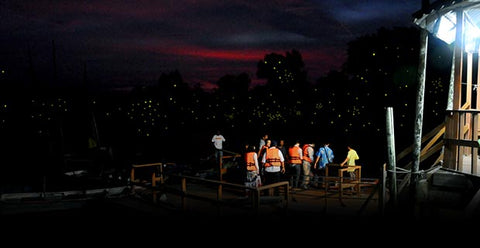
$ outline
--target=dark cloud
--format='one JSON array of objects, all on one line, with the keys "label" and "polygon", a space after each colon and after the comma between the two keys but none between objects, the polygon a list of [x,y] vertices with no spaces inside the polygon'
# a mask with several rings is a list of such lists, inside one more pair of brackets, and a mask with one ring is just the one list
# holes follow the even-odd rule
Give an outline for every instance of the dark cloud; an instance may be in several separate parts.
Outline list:
[{"label": "dark cloud", "polygon": [[245,72],[255,78],[256,63],[266,54],[273,52],[283,53],[295,48],[301,52],[312,80],[332,69],[337,69],[344,62],[346,43],[361,35],[376,32],[377,28],[411,25],[411,15],[421,7],[421,1],[361,0],[317,0],[313,1],[293,0],[276,1],[272,0],[261,1],[239,0],[221,1],[215,0],[182,0],[94,1],[48,1],[44,0],[26,1],[10,1],[0,2],[0,54],[3,58],[0,65],[11,71],[10,75],[25,75],[29,48],[36,70],[51,71],[52,39],[57,47],[57,57],[62,63],[63,76],[75,81],[83,70],[82,64],[86,64],[90,74],[101,85],[128,84],[134,82],[142,83],[155,80],[163,72],[178,69],[186,81],[191,83],[215,81],[224,75]]}]

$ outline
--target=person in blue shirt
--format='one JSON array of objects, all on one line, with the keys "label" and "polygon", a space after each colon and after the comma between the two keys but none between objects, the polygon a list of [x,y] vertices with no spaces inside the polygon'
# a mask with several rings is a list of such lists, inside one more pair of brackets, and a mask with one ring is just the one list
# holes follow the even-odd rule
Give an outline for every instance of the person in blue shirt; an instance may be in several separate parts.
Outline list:
[{"label": "person in blue shirt", "polygon": [[331,163],[333,162],[334,156],[333,150],[328,146],[330,145],[329,143],[325,143],[324,145],[317,150],[316,155],[315,153],[316,159],[314,165],[314,169],[317,169],[317,165],[318,165],[318,169],[324,169],[326,165],[326,164]]},{"label": "person in blue shirt", "polygon": [[329,147],[330,143],[326,142],[328,143],[324,143],[324,145],[318,149],[315,155],[316,159],[314,163],[314,170],[318,173],[315,173],[314,183],[318,183],[318,180],[319,176],[321,177],[325,175],[325,166],[328,164],[333,162],[334,156],[333,150]]}]

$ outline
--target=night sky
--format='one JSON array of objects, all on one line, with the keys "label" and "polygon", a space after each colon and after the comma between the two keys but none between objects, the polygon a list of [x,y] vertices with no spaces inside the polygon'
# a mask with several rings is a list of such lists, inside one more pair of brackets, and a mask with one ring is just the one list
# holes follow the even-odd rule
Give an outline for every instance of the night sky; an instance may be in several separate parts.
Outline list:
[{"label": "night sky", "polygon": [[31,78],[27,72],[32,68],[38,80],[52,81],[54,72],[52,55],[55,46],[56,65],[59,81],[65,85],[81,83],[85,74],[89,83],[96,86],[121,89],[136,85],[156,82],[160,75],[178,69],[185,82],[192,85],[199,83],[205,88],[211,88],[219,78],[227,74],[238,74],[246,72],[255,83],[259,80],[255,77],[257,63],[270,53],[284,54],[294,48],[302,54],[310,81],[313,81],[331,70],[340,69],[346,58],[347,43],[360,36],[374,33],[381,27],[412,26],[412,13],[421,9],[421,0],[284,0],[280,1],[266,0],[230,0],[226,1],[210,0],[184,0],[166,1],[162,0],[108,1],[101,0],[87,1],[58,0],[54,1],[36,0],[7,0],[0,3],[0,65],[2,76],[14,80],[27,80]]}]

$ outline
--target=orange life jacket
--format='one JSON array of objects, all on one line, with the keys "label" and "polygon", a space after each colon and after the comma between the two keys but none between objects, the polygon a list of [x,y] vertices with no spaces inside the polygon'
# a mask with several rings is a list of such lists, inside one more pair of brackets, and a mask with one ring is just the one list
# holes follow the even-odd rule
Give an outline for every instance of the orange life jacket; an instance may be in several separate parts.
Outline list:
[{"label": "orange life jacket", "polygon": [[266,151],[266,158],[265,167],[276,166],[281,166],[281,162],[278,152],[279,154],[279,149],[275,147],[273,148],[268,148]]},{"label": "orange life jacket", "polygon": [[312,162],[313,162],[310,158],[310,157],[308,153],[308,147],[310,147],[310,145],[309,144],[305,144],[302,148],[303,152],[303,160],[304,160],[311,163]]},{"label": "orange life jacket", "polygon": [[247,171],[256,171],[257,169],[256,165],[255,167],[255,162],[254,155],[257,153],[255,152],[249,152],[245,154],[245,158],[246,166]]},{"label": "orange life jacket", "polygon": [[289,154],[289,163],[292,164],[301,164],[302,160],[300,158],[298,149],[299,150],[301,151],[301,148],[297,146],[293,146],[288,149]]}]

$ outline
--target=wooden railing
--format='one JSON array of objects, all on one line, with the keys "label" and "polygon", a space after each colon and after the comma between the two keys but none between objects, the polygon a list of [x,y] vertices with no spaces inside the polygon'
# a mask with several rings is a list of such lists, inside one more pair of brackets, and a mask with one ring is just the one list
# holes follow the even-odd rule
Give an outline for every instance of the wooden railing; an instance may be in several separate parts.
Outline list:
[{"label": "wooden railing", "polygon": [[[328,164],[325,168],[325,173],[324,186],[327,191],[328,189],[328,182],[332,180],[339,183],[338,188],[339,186],[339,199],[342,200],[343,194],[343,189],[345,188],[354,187],[357,194],[359,195],[361,186],[360,187],[361,179],[361,171],[362,165],[348,166],[342,166],[339,164]],[[344,178],[344,173],[351,169],[353,169],[355,174],[355,178],[356,179],[352,180],[348,178]],[[329,169],[337,169],[337,177],[333,177],[329,176]]]},{"label": "wooden railing", "polygon": [[135,171],[141,169],[150,169],[149,171],[151,174],[151,181],[147,181],[150,183],[154,186],[155,186],[157,182],[164,183],[164,177],[163,168],[167,166],[174,166],[176,163],[169,162],[165,163],[158,162],[154,163],[138,164],[133,164],[131,170],[130,175],[130,179],[131,183],[135,184],[143,182],[147,182],[144,178],[143,180],[140,178],[136,177],[136,175]]},{"label": "wooden railing", "polygon": [[[157,162],[155,163],[137,164],[133,164],[131,169],[130,176],[130,182],[133,188],[135,188],[135,185],[144,185],[149,184],[153,187],[156,187],[159,182],[161,186],[165,182],[164,167],[169,166],[173,166],[176,164],[171,162],[165,163]],[[148,179],[136,177],[136,171],[142,169],[148,169],[148,173],[150,173],[150,177]],[[157,192],[153,190],[153,200],[156,204],[157,200]]]},{"label": "wooden railing", "polygon": [[[222,207],[227,203],[224,199],[224,186],[244,192],[248,190],[251,201],[250,202],[250,207],[257,215],[261,202],[261,197],[272,197],[275,188],[281,188],[277,191],[284,194],[277,199],[281,199],[285,210],[288,208],[289,194],[289,181],[283,181],[262,186],[255,188],[246,186],[242,184],[238,184],[217,180],[205,179],[197,177],[182,175],[169,175],[171,176],[180,178],[181,182],[180,191],[178,188],[167,186],[167,189],[164,188],[160,190],[166,190],[180,195],[182,208],[185,212],[187,209],[187,198],[192,198],[211,202],[218,206],[218,212],[222,214]],[[215,185],[217,189],[216,199],[210,197],[203,191],[195,191],[187,189],[187,182],[194,184],[206,184]],[[261,195],[261,192],[268,192],[268,194]]]},{"label": "wooden railing", "polygon": [[[140,185],[148,187],[152,189],[152,199],[154,203],[158,203],[158,195],[166,191],[173,192],[181,197],[182,210],[187,210],[187,198],[193,198],[212,202],[219,207],[219,212],[221,212],[221,207],[227,203],[224,200],[224,186],[244,192],[248,190],[251,201],[251,207],[257,214],[260,204],[261,206],[261,192],[268,192],[268,194],[262,195],[271,197],[276,188],[282,188],[277,192],[283,192],[283,196],[281,197],[284,209],[287,209],[289,196],[289,181],[284,181],[262,186],[255,188],[249,187],[242,184],[238,184],[217,180],[206,179],[199,177],[189,176],[185,175],[169,174],[168,177],[175,177],[181,180],[180,189],[174,187],[166,184],[166,176],[163,168],[167,166],[173,165],[176,163],[165,163],[155,162],[157,163],[133,164],[131,169],[130,180],[133,186]],[[192,193],[193,190],[187,191],[187,182],[194,184],[205,184],[216,185],[217,190],[216,199],[209,198],[204,192],[200,192]],[[148,173],[152,174],[148,179],[137,177],[135,172],[142,169],[149,169]]]}]

